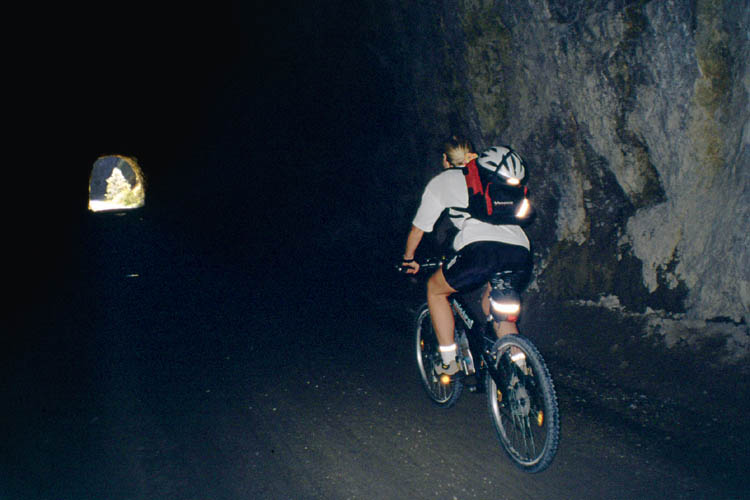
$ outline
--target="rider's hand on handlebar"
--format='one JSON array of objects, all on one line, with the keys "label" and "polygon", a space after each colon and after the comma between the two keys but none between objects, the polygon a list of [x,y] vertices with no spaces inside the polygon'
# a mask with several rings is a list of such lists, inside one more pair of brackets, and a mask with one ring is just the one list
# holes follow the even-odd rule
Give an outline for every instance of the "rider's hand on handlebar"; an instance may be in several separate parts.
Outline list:
[{"label": "rider's hand on handlebar", "polygon": [[420,268],[420,264],[413,259],[403,259],[401,266],[406,274],[417,274]]}]

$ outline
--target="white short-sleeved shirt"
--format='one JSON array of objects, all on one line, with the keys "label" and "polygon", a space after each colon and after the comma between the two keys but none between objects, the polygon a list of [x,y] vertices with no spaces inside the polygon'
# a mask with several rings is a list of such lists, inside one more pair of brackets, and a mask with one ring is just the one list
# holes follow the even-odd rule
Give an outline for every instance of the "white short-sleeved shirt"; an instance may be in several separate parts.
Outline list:
[{"label": "white short-sleeved shirt", "polygon": [[[435,223],[445,209],[450,207],[463,208],[468,207],[468,192],[463,172],[459,169],[450,169],[444,171],[433,178],[428,184],[423,194],[420,206],[413,220],[413,225],[426,232],[432,232]],[[450,218],[459,231],[454,240],[453,245],[456,251],[471,243],[479,241],[494,241],[521,246],[530,249],[530,243],[525,233],[521,227],[516,225],[492,225],[470,217],[462,212],[451,210],[449,214],[459,216]]]}]

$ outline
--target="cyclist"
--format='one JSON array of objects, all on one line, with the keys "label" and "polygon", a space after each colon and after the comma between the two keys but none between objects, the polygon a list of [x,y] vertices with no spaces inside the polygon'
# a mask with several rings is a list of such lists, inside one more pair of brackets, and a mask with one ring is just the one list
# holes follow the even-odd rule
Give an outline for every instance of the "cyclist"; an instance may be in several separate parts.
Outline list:
[{"label": "cyclist", "polygon": [[[460,368],[456,360],[457,348],[454,339],[454,318],[448,298],[452,293],[472,291],[485,284],[482,306],[485,316],[489,315],[489,279],[496,272],[507,266],[524,269],[529,274],[531,269],[530,243],[523,229],[516,225],[492,225],[470,217],[465,213],[450,208],[468,208],[468,191],[463,172],[460,168],[479,156],[472,151],[467,140],[453,136],[445,145],[442,160],[443,171],[430,180],[423,193],[420,205],[412,222],[412,226],[407,238],[402,265],[409,268],[406,273],[415,274],[419,271],[419,263],[415,261],[415,253],[425,233],[432,231],[436,222],[444,210],[448,209],[450,218],[458,230],[453,241],[454,255],[429,278],[427,285],[428,306],[438,341],[442,360],[435,368],[438,374],[454,375]],[[515,322],[504,321],[496,329],[497,337],[518,332]],[[485,161],[499,162],[500,158],[493,158],[491,153],[476,160],[479,168],[492,168]]]}]

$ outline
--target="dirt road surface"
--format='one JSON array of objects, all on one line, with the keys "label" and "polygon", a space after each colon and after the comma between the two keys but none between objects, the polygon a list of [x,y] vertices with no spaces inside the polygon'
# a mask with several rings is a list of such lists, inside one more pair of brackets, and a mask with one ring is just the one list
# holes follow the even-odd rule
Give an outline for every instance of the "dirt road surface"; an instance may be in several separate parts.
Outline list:
[{"label": "dirt road surface", "polygon": [[212,252],[202,253],[189,243],[149,224],[135,244],[88,239],[59,294],[27,313],[18,329],[26,336],[4,365],[0,497],[5,500],[50,499],[447,499],[695,499],[748,498],[747,482],[740,472],[746,450],[736,450],[717,463],[717,456],[695,454],[727,436],[721,429],[699,442],[680,441],[604,409],[570,382],[575,375],[551,353],[545,353],[559,391],[562,436],[557,457],[548,470],[532,476],[514,468],[498,444],[486,410],[484,396],[465,393],[455,408],[444,410],[431,405],[418,382],[410,334],[411,311],[419,298],[390,275],[376,282],[377,273],[319,258],[310,266],[301,250],[267,257],[262,266]]}]

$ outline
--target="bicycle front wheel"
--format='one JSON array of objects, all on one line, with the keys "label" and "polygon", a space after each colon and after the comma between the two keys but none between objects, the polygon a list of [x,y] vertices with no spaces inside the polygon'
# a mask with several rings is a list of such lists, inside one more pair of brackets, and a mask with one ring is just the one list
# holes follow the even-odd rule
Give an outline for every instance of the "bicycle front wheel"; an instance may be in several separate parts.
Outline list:
[{"label": "bicycle front wheel", "polygon": [[435,364],[441,359],[438,340],[432,325],[431,317],[427,304],[424,304],[417,313],[415,329],[415,346],[417,367],[422,384],[429,398],[437,405],[444,408],[453,407],[462,393],[463,383],[460,377],[454,377],[449,384],[442,383],[434,369]]},{"label": "bicycle front wheel", "polygon": [[494,370],[488,370],[486,381],[489,412],[502,447],[515,465],[526,472],[533,473],[542,471],[550,465],[556,453],[559,440],[560,427],[557,401],[553,383],[548,370],[541,355],[531,341],[520,335],[506,335],[494,344],[491,355]]}]

